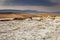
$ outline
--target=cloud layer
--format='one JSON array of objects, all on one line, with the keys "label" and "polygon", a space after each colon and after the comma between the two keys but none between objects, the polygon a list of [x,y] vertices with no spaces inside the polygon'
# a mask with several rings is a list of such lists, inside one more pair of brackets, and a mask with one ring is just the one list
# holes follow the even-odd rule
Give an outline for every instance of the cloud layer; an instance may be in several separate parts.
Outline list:
[{"label": "cloud layer", "polygon": [[16,5],[18,6],[23,5],[28,5],[41,6],[52,6],[57,4],[54,2],[49,1],[51,0],[0,0],[2,6],[3,5],[9,5],[7,6]]},{"label": "cloud layer", "polygon": [[0,9],[12,9],[25,10],[30,10],[28,9],[33,10],[46,11],[47,12],[48,11],[52,12],[53,11],[57,11],[55,12],[60,11],[60,0],[0,0]]}]

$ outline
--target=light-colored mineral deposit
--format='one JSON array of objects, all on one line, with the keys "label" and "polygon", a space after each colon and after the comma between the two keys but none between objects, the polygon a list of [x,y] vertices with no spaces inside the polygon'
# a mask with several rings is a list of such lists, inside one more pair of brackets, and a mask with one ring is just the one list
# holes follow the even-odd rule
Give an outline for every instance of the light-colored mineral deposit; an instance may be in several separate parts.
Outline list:
[{"label": "light-colored mineral deposit", "polygon": [[48,20],[48,18],[46,19],[44,19],[40,21],[36,20],[32,20],[28,18],[28,19],[23,20],[19,20],[5,21],[0,21],[0,40],[60,40],[60,20],[58,19],[52,20]]}]

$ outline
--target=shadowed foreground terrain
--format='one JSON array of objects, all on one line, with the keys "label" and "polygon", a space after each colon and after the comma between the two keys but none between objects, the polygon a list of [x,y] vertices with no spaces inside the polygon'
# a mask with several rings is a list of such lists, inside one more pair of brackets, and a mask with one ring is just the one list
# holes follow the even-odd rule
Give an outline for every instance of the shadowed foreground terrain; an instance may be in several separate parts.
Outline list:
[{"label": "shadowed foreground terrain", "polygon": [[[55,14],[0,14],[0,18],[1,20],[5,20],[9,19],[10,20],[13,18],[18,18],[19,20],[6,21],[0,21],[0,40],[60,40],[60,16]],[[24,20],[20,20],[21,18]],[[2,19],[2,18],[3,18],[4,19]],[[7,18],[8,19],[6,19],[6,18]]]}]

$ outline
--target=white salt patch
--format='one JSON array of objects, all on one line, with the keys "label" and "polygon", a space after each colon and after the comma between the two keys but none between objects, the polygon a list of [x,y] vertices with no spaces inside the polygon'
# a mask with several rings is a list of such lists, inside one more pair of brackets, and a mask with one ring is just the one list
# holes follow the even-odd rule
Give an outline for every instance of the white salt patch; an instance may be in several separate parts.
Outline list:
[{"label": "white salt patch", "polygon": [[[23,21],[19,20],[7,21],[2,22],[4,21],[0,21],[0,40],[60,40],[60,25],[59,27],[60,23],[60,21],[56,19],[54,20],[46,20],[48,19],[40,21],[27,19],[25,20],[21,20]],[[56,21],[59,21],[59,22],[58,22]],[[4,32],[5,32],[5,33],[4,34]]]}]

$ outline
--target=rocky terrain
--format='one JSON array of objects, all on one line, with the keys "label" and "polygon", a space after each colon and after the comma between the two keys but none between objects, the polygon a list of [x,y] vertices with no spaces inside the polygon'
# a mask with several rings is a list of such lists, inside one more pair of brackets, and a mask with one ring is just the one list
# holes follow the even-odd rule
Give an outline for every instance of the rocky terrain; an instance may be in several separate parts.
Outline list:
[{"label": "rocky terrain", "polygon": [[[21,20],[17,20],[5,21],[0,21],[0,40],[60,40],[60,16],[58,15],[53,14],[55,15],[51,14],[53,15],[49,14],[45,15],[47,14],[41,14],[38,16],[37,14],[33,14],[34,16],[31,16],[30,14],[30,16],[26,18],[25,16],[25,19]],[[3,18],[4,20],[4,17],[9,18],[7,15],[5,16],[1,16],[3,17],[0,16],[0,19]],[[24,14],[24,16],[27,15],[28,16],[28,14]],[[14,16],[9,15],[12,17]],[[19,19],[21,18],[20,16]],[[3,14],[0,14],[1,15]],[[5,14],[4,13],[4,15],[5,15]],[[20,15],[21,15],[21,14],[20,13]],[[35,16],[35,15],[36,15],[37,16]],[[15,15],[15,17],[16,17],[16,16]]]}]

